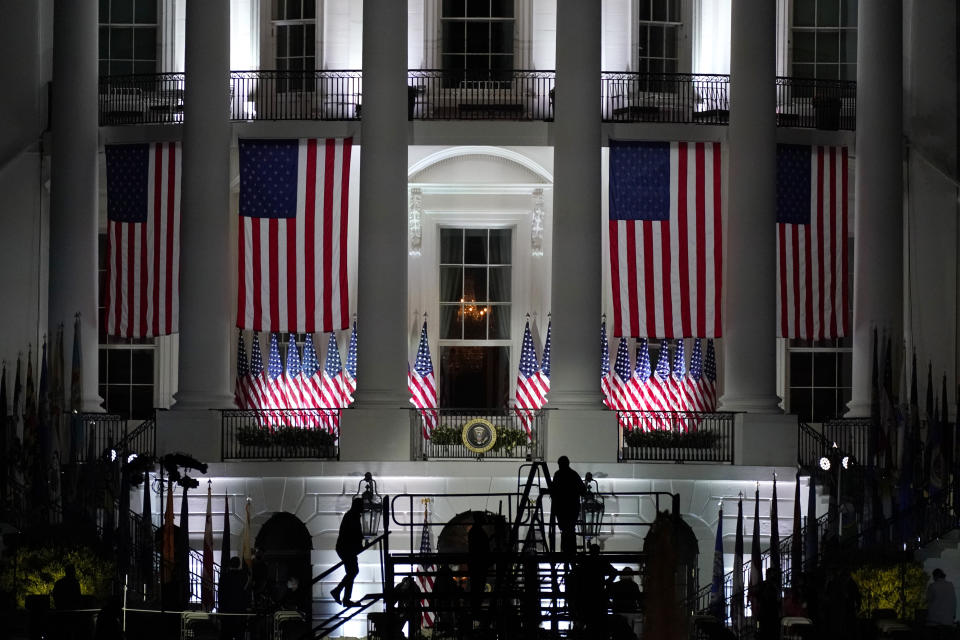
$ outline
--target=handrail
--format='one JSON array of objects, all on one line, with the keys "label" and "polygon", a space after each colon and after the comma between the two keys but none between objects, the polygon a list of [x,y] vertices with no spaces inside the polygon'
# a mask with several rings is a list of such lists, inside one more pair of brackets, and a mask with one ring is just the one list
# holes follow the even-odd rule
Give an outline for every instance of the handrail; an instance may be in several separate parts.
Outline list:
[{"label": "handrail", "polygon": [[[341,561],[327,569],[327,570],[316,576],[311,580],[311,585],[316,584],[333,572],[343,566],[343,561]],[[372,539],[364,545],[359,553],[362,553],[382,541],[387,537],[388,533],[385,532]]]}]

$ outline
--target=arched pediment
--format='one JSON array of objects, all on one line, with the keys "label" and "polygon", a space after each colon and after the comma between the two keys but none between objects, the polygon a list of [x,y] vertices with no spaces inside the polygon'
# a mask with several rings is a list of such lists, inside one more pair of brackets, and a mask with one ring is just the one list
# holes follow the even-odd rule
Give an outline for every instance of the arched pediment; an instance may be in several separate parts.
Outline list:
[{"label": "arched pediment", "polygon": [[538,185],[552,185],[553,179],[552,174],[541,165],[520,153],[504,148],[488,146],[449,147],[430,155],[413,164],[408,171],[408,183],[425,185],[430,184],[496,185],[513,184]]}]

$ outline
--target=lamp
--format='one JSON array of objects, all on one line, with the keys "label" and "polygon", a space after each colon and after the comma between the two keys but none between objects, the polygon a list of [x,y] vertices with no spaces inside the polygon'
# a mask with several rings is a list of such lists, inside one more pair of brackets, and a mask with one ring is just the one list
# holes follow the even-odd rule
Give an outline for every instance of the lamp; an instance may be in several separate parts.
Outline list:
[{"label": "lamp", "polygon": [[581,500],[581,508],[582,518],[581,525],[582,529],[581,533],[584,537],[586,545],[593,538],[599,537],[604,511],[604,498],[599,492],[598,482],[588,471],[585,476],[586,491]]},{"label": "lamp", "polygon": [[[361,529],[364,536],[368,538],[377,535],[379,529],[382,510],[382,498],[378,493],[376,489],[376,483],[370,472],[366,472],[363,478],[358,485],[358,489],[355,498],[358,497],[362,500],[361,513]],[[362,492],[361,491],[361,485],[365,485]]]}]

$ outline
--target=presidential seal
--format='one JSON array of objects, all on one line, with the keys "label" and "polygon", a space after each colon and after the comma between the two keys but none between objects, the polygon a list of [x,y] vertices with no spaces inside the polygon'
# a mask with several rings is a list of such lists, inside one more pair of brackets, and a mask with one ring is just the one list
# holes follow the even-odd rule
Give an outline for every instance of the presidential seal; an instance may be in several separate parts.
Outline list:
[{"label": "presidential seal", "polygon": [[476,418],[469,421],[463,426],[461,434],[464,445],[471,451],[475,453],[480,454],[487,452],[494,446],[497,436],[496,430],[491,422],[482,418]]}]

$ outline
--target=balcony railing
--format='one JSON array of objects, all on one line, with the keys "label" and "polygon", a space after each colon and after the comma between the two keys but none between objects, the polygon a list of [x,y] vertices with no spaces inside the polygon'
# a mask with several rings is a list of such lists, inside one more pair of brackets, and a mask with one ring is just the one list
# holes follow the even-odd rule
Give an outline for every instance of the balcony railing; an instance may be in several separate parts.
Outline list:
[{"label": "balcony railing", "polygon": [[181,122],[183,117],[184,73],[160,73],[117,76],[101,76],[99,82],[98,109],[100,126],[134,124],[175,123]]},{"label": "balcony railing", "polygon": [[856,116],[856,83],[851,81],[825,80],[787,77],[778,77],[776,81],[777,95],[777,125],[783,127],[797,127],[830,130],[855,130]]},{"label": "balcony railing", "polygon": [[362,71],[356,70],[315,71],[252,70],[231,72],[231,119],[237,120],[359,120],[361,112]]},{"label": "balcony railing", "polygon": [[602,77],[603,109],[603,120],[614,122],[645,122],[727,124],[729,117],[729,76],[713,74],[680,74],[613,72],[603,72]]},{"label": "balcony railing", "polygon": [[[545,456],[546,411],[527,412],[523,419],[512,409],[430,409],[426,410],[410,410],[412,460],[462,459],[479,459],[540,460]],[[480,436],[480,440],[471,440],[472,450],[466,443],[470,437],[471,423],[480,418],[490,423],[496,433],[492,446],[483,452],[476,451],[486,447],[490,434]],[[435,413],[437,426],[431,431],[429,439],[424,437],[424,414],[430,412]],[[525,425],[525,421],[530,425],[529,437]]]},{"label": "balcony railing", "polygon": [[[410,120],[552,120],[554,104],[555,72],[530,70],[456,71],[414,69],[408,71],[407,113]],[[310,71],[270,70],[231,71],[229,112],[232,120],[360,120],[362,99],[362,72],[358,70]],[[609,122],[633,122],[727,124],[729,119],[730,86],[729,75],[714,74],[603,72],[601,80],[602,118]],[[99,122],[101,126],[182,122],[184,105],[184,73],[164,73],[100,77]],[[780,77],[776,79],[777,126],[854,131],[856,116],[856,82]]]},{"label": "balcony railing", "polygon": [[695,462],[732,464],[734,460],[734,413],[618,411],[619,437],[618,462],[669,462],[680,463]]},{"label": "balcony railing", "polygon": [[553,91],[555,84],[555,72],[549,71],[516,70],[483,71],[408,70],[408,118],[422,120],[454,119],[481,120],[547,120],[553,117]]},{"label": "balcony railing", "polygon": [[272,410],[221,410],[222,459],[227,460],[270,459],[339,459],[339,443],[340,409],[276,409]]}]

